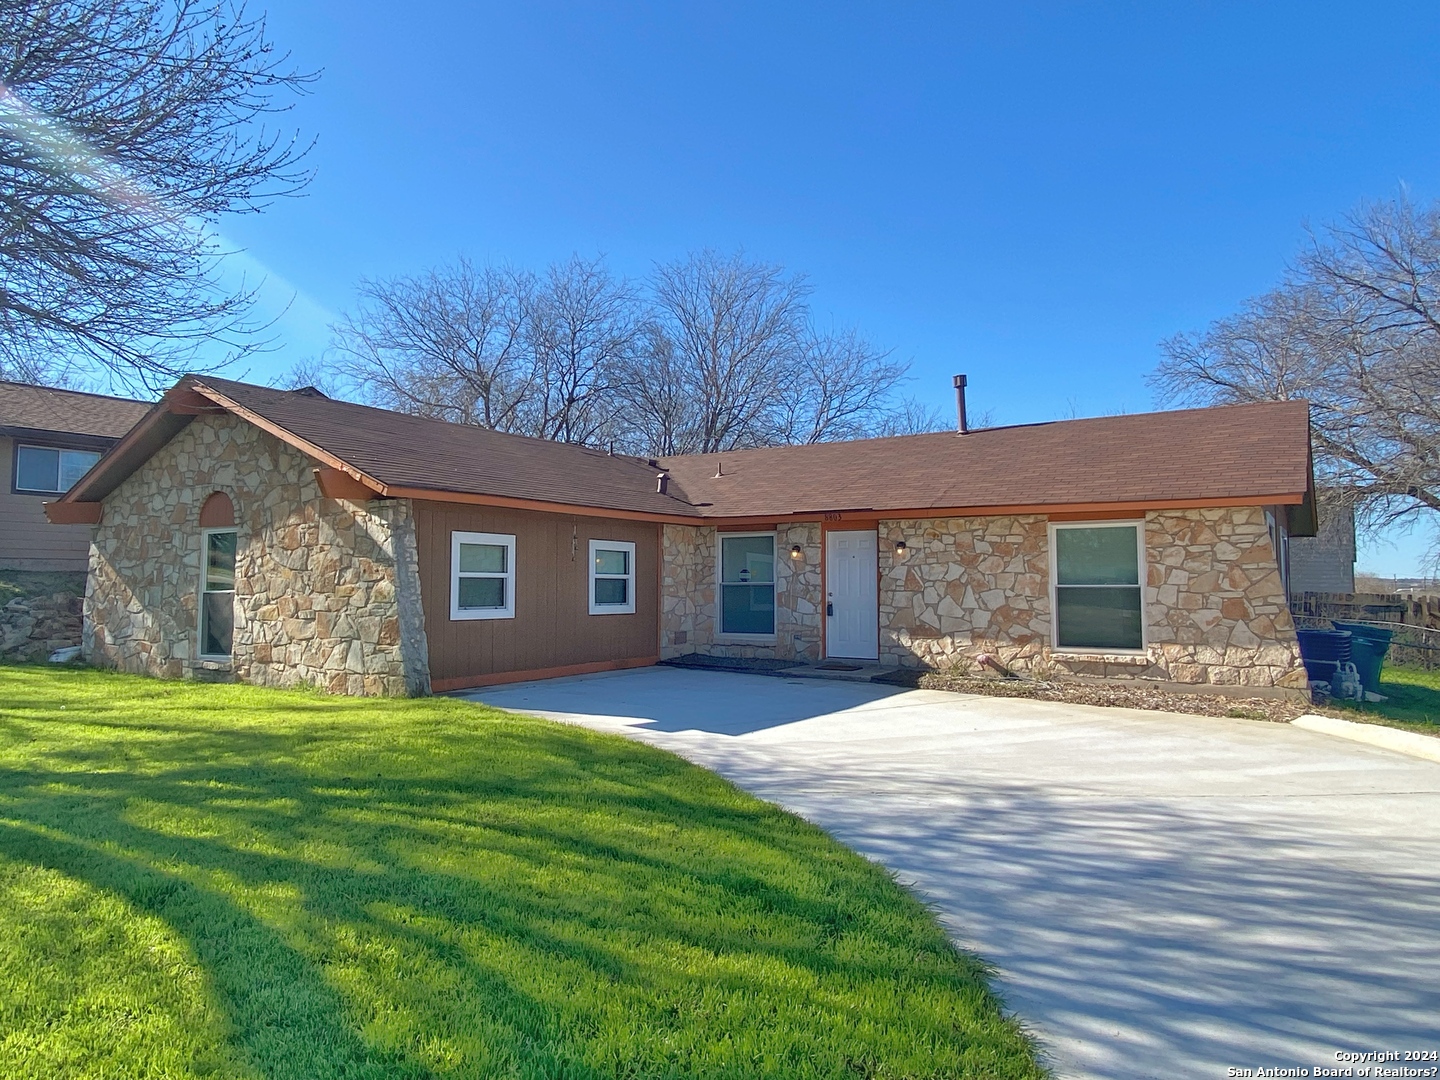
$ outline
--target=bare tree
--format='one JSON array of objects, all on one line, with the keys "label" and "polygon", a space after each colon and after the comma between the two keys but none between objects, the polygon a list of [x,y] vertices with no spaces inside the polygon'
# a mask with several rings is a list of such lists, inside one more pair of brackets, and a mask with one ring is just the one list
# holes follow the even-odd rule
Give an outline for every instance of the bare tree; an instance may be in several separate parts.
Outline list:
[{"label": "bare tree", "polygon": [[1281,286],[1198,334],[1181,335],[1161,344],[1163,358],[1152,380],[1164,400],[1187,403],[1304,399],[1312,404],[1313,437],[1321,481],[1354,504],[1371,527],[1440,512],[1440,209],[1420,208],[1402,200],[1366,205],[1314,238]]},{"label": "bare tree", "polygon": [[683,372],[669,339],[654,321],[646,324],[637,342],[638,348],[620,369],[614,381],[614,394],[619,404],[620,445],[629,452],[646,457],[664,457],[690,452],[699,414],[691,389],[692,380]]},{"label": "bare tree", "polygon": [[629,285],[612,277],[601,259],[585,260],[573,255],[567,262],[553,265],[532,293],[526,334],[538,391],[530,396],[522,410],[527,415],[523,427],[531,434],[563,442],[597,445],[617,437],[617,401],[613,391],[614,381],[637,350],[643,317],[637,296]]},{"label": "bare tree", "polygon": [[657,267],[652,286],[658,331],[666,343],[667,373],[676,382],[671,393],[689,405],[682,427],[667,438],[680,453],[702,453],[773,442],[778,391],[805,356],[809,290],[801,276],[787,276],[780,267],[746,260],[742,255],[724,256],[705,250],[685,260]]},{"label": "bare tree", "polygon": [[[869,434],[876,436],[895,436],[923,434],[955,430],[956,419],[944,417],[938,409],[908,397],[887,411],[874,431]],[[988,409],[970,419],[971,427],[977,429],[989,426],[993,419],[993,410]]]},{"label": "bare tree", "polygon": [[275,195],[296,192],[309,178],[299,165],[306,148],[255,121],[280,109],[276,95],[300,90],[311,77],[296,72],[266,37],[265,23],[231,0],[0,0],[0,370],[23,376],[53,377],[68,365],[103,371],[122,383],[155,387],[190,366],[201,344],[218,342],[237,354],[254,345],[254,327],[247,318],[253,291],[224,287],[214,223],[224,214],[259,210]]},{"label": "bare tree", "polygon": [[819,333],[812,324],[806,280],[772,265],[706,251],[658,268],[651,286],[655,310],[649,348],[623,389],[643,452],[652,454],[703,453],[744,447],[837,440],[879,433],[895,423],[894,395],[909,369],[852,329]]},{"label": "bare tree", "polygon": [[333,328],[341,368],[366,399],[389,408],[553,440],[598,445],[615,440],[616,400],[611,387],[636,349],[642,327],[636,296],[627,284],[612,277],[601,261],[574,257],[551,267],[543,277],[510,267],[476,266],[466,260],[416,277],[361,282],[359,306]]},{"label": "bare tree", "polygon": [[864,437],[902,425],[905,416],[915,420],[919,414],[902,406],[902,415],[897,417],[892,395],[907,373],[907,365],[893,360],[888,351],[877,348],[853,329],[823,335],[809,334],[794,371],[786,371],[776,386],[775,423],[768,440],[780,443],[811,443]]},{"label": "bare tree", "polygon": [[361,388],[362,396],[373,403],[397,410],[505,431],[521,430],[525,423],[525,404],[535,391],[536,377],[527,344],[530,299],[535,288],[532,275],[505,267],[476,267],[465,260],[418,276],[360,282],[360,305],[332,328],[341,369]]},{"label": "bare tree", "polygon": [[853,330],[821,334],[812,329],[803,280],[772,266],[706,252],[657,270],[649,295],[612,276],[601,260],[573,256],[539,276],[509,267],[477,267],[466,261],[422,275],[361,283],[359,305],[333,328],[339,365],[363,398],[386,407],[529,435],[655,457],[796,442],[813,442],[934,426],[934,418],[916,406],[893,402],[907,368]]},{"label": "bare tree", "polygon": [[348,387],[344,378],[344,374],[322,357],[310,356],[298,360],[287,369],[270,380],[269,385],[286,390],[296,390],[308,388],[318,390],[329,397],[343,397]]}]

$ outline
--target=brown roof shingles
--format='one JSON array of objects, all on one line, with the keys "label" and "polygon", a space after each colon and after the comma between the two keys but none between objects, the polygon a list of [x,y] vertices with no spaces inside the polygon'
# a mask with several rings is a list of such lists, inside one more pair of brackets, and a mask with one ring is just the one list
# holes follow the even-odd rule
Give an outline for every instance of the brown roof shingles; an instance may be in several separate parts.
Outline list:
[{"label": "brown roof shingles", "polygon": [[698,513],[681,498],[657,492],[658,470],[637,459],[573,445],[519,436],[325,398],[206,377],[195,381],[294,434],[389,487],[490,496],[664,515],[694,516]]},{"label": "brown roof shingles", "polygon": [[0,380],[0,428],[19,429],[114,438],[122,436],[147,413],[152,403],[81,392]]},{"label": "brown roof shingles", "polygon": [[[317,396],[206,377],[188,377],[177,390],[192,386],[391,489],[532,502],[671,518],[765,518],[839,511],[887,512],[1112,504],[1217,505],[1226,502],[1298,502],[1310,489],[1308,406],[1302,402],[1277,402],[1121,416],[981,430],[965,435],[943,433],[674,457],[653,466],[640,459],[383,410]],[[76,502],[101,498],[150,452],[149,441],[168,439],[183,418],[156,415],[157,429],[124,455],[124,444],[67,498]],[[655,479],[662,468],[671,476],[666,495],[657,491]]]},{"label": "brown roof shingles", "polygon": [[739,451],[664,459],[677,489],[710,516],[774,515],[829,510],[887,510],[1144,502],[1194,502],[1302,494],[1310,486],[1308,408],[1304,402],[1278,402],[1142,414],[980,430],[964,435],[944,433]]}]

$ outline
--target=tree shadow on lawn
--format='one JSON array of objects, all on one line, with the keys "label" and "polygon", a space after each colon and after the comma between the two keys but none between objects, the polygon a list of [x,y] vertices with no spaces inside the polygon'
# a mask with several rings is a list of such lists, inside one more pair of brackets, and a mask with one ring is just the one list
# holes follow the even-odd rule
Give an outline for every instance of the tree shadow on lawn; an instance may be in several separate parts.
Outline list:
[{"label": "tree shadow on lawn", "polygon": [[[403,721],[409,745],[371,748],[386,726],[347,732],[347,708],[321,701],[246,708],[244,725],[221,727],[188,701],[172,714],[161,705],[141,723],[86,713],[83,738],[67,742],[28,718],[5,721],[5,741],[38,740],[35,767],[0,771],[0,853],[86,882],[164,920],[188,943],[233,1026],[232,1044],[265,1078],[463,1075],[852,1075],[857,1061],[936,1062],[936,1075],[959,1075],[962,1060],[1003,1075],[1031,1075],[1023,1046],[979,990],[980,964],[958,953],[910,900],[892,896],[885,873],[836,848],[813,827],[740,795],[727,783],[652,750],[530,721],[502,720],[457,730],[452,717]],[[253,718],[269,711],[295,721],[295,731],[277,735]],[[46,710],[54,703],[39,699],[6,707]]]}]

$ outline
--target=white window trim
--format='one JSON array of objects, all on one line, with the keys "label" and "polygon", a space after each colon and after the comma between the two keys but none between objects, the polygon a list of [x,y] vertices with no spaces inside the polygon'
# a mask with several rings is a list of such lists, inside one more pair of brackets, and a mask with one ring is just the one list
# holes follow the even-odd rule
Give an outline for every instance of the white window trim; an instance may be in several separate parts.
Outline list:
[{"label": "white window trim", "polygon": [[[1147,654],[1149,645],[1147,610],[1148,573],[1145,546],[1145,521],[1141,519],[1116,519],[1110,520],[1063,522],[1050,522],[1048,535],[1051,620],[1051,651],[1057,655],[1092,656],[1142,656]],[[1062,530],[1098,527],[1129,527],[1135,529],[1137,546],[1137,570],[1140,604],[1141,646],[1135,649],[1067,646],[1060,644],[1058,626],[1058,546],[1055,535]],[[1128,588],[1134,586],[1114,586]]]},{"label": "white window trim", "polygon": [[[450,591],[450,617],[452,621],[499,619],[515,618],[516,540],[515,535],[452,531],[451,536]],[[505,574],[481,573],[465,573],[464,577],[503,577],[506,581],[505,594],[506,606],[497,608],[474,608],[462,609],[460,605],[459,585],[462,575],[459,570],[459,555],[461,543],[503,546],[507,548]]]},{"label": "white window trim", "polygon": [[[635,586],[636,582],[636,544],[632,542],[591,539],[589,543],[588,606],[590,615],[634,614],[636,610]],[[597,604],[595,597],[596,580],[624,579],[627,583],[627,604]],[[596,557],[599,550],[627,552],[628,573],[624,575],[598,574],[596,567]]]},{"label": "white window trim", "polygon": [[[56,484],[63,484],[63,455],[67,453],[81,453],[96,456],[96,460],[103,456],[103,452],[87,448],[46,445],[15,440],[12,451],[13,456],[11,489],[14,494],[29,495],[64,495],[70,488],[30,488],[19,486],[20,459],[22,450],[34,450],[53,451],[57,453],[57,467]],[[92,461],[90,469],[95,465]]]},{"label": "white window trim", "polygon": [[727,632],[723,630],[724,608],[723,600],[725,583],[723,579],[723,539],[763,535],[772,539],[773,549],[772,578],[778,578],[778,532],[774,530],[740,532],[728,531],[716,533],[715,562],[716,596],[715,615],[715,641],[719,644],[774,644],[778,642],[778,580],[771,580],[772,590],[777,602],[775,619],[776,631],[769,634],[752,634]]},{"label": "white window trim", "polygon": [[[202,651],[205,639],[204,626],[205,596],[212,590],[207,589],[209,539],[213,534],[236,533],[236,554],[237,570],[239,550],[237,527],[233,525],[202,528],[201,534],[199,588],[199,601],[197,605],[197,618],[196,629],[197,659],[207,661],[229,661],[233,659],[234,642],[232,637],[232,647],[230,653],[206,653]],[[213,590],[217,592],[228,591],[232,594],[232,605],[235,597],[235,589],[229,590]]]}]

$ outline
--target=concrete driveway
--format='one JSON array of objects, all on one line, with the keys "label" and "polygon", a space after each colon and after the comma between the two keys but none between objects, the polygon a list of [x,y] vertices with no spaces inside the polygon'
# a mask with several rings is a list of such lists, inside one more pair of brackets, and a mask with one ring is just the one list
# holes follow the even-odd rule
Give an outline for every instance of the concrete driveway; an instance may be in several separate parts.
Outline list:
[{"label": "concrete driveway", "polygon": [[1440,1050],[1440,765],[1278,724],[664,668],[476,690],[473,699],[631,736],[670,749],[819,824],[846,844],[886,865],[933,903],[957,940],[998,966],[1001,993],[1043,1042],[1059,1076],[1223,1078],[1228,1068],[1336,1066],[1336,1051]]}]

